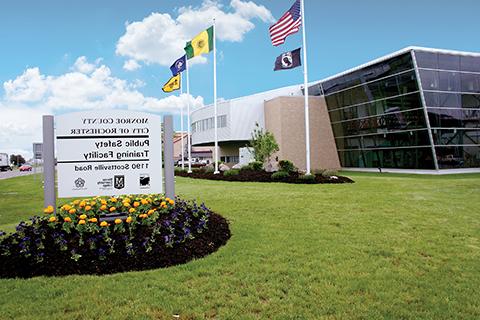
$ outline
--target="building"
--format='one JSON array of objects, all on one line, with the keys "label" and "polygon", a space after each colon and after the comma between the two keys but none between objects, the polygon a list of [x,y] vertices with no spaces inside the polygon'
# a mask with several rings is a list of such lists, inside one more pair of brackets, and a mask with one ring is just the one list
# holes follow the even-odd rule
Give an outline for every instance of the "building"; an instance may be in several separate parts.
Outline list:
[{"label": "building", "polygon": [[[311,168],[393,169],[428,170],[480,168],[480,53],[474,53],[416,47],[409,47],[330,77],[313,83],[309,86],[311,154]],[[220,157],[231,163],[238,162],[238,148],[246,144],[256,123],[274,133],[280,146],[279,158],[292,160],[300,169],[305,167],[305,149],[303,97],[301,85],[270,91],[219,103],[218,112]],[[192,112],[192,139],[194,145],[213,145],[213,108],[208,106]]]},{"label": "building", "polygon": [[[176,162],[182,159],[182,137],[184,140],[184,156],[186,161],[188,158],[188,142],[187,140],[188,134],[184,132],[175,132],[173,141],[174,151],[174,161]],[[191,155],[192,159],[200,160],[201,161],[203,160],[209,163],[213,162],[213,147],[193,147],[192,145],[191,151]]]}]

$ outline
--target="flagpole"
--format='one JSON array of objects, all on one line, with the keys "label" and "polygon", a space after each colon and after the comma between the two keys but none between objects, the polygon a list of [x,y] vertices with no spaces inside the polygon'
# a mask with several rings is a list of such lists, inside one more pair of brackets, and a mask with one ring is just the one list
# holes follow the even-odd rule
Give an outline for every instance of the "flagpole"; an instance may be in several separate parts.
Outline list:
[{"label": "flagpole", "polygon": [[187,138],[188,158],[188,173],[192,173],[191,166],[191,135],[190,130],[191,132],[190,115],[190,98],[189,77],[189,69],[188,56],[186,59],[186,78],[187,86],[186,84],[187,92]]},{"label": "flagpole", "polygon": [[306,30],[306,25],[304,5],[304,0],[301,0],[301,14],[303,26],[302,25],[303,48],[303,56],[304,64],[303,62],[304,69],[303,74],[304,72],[304,86],[305,122],[305,132],[306,154],[306,175],[311,175],[310,158],[310,140],[309,117],[309,98],[308,81],[307,54],[306,33],[305,28]]},{"label": "flagpole", "polygon": [[181,99],[182,99],[183,89],[182,81],[183,76],[181,73],[181,82],[180,80],[181,85],[179,98],[180,98],[181,118],[181,158],[182,156],[181,162],[182,160],[181,165],[183,171],[184,169],[184,158],[185,160],[184,151],[184,120],[183,105]]},{"label": "flagpole", "polygon": [[218,118],[217,113],[217,81],[216,76],[217,78],[216,69],[216,28],[215,17],[213,20],[213,61],[214,59],[213,65],[214,71],[213,69],[214,75],[214,123],[215,129],[214,127],[215,149],[215,169],[214,174],[219,174],[218,165],[218,129],[217,122]]}]

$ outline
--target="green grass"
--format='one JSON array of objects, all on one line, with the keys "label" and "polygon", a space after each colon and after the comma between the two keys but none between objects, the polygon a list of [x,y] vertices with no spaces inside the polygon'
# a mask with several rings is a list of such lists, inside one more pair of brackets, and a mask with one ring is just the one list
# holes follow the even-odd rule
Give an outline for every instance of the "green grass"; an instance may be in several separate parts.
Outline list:
[{"label": "green grass", "polygon": [[[207,181],[177,178],[177,191],[182,197],[199,199],[230,220],[233,236],[227,245],[211,256],[181,266],[144,272],[134,272],[104,276],[71,276],[58,278],[0,279],[0,319],[172,319],[175,313],[182,319],[216,318],[224,319],[480,319],[480,175],[418,176],[391,174],[348,173],[357,183],[340,185],[298,185],[275,183],[242,183]],[[41,189],[30,176],[0,181],[0,230],[42,208]]]}]

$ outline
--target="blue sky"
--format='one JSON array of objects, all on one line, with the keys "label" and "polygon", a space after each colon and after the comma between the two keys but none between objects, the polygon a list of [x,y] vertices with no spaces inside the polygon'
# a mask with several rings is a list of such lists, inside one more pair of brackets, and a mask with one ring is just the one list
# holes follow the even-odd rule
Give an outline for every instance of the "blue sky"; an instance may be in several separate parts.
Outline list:
[{"label": "blue sky", "polygon": [[[4,119],[0,124],[0,150],[27,153],[32,141],[40,138],[38,133],[41,113],[60,113],[77,110],[113,107],[139,109],[152,112],[174,112],[187,101],[163,93],[161,88],[170,76],[168,65],[180,51],[184,40],[209,25],[212,15],[218,15],[218,96],[227,99],[303,82],[302,68],[289,71],[273,72],[274,60],[281,52],[301,47],[301,34],[290,36],[282,46],[272,48],[268,35],[268,26],[292,5],[293,0],[152,1],[148,0],[126,1],[105,0],[101,1],[19,0],[0,2],[0,83],[0,116]],[[480,25],[478,18],[480,4],[473,0],[449,1],[444,0],[396,1],[366,0],[362,1],[346,0],[329,1],[305,0],[310,82],[326,77],[410,45],[480,52],[478,33]],[[212,103],[212,67],[211,54],[191,67],[191,92],[197,106]]]}]

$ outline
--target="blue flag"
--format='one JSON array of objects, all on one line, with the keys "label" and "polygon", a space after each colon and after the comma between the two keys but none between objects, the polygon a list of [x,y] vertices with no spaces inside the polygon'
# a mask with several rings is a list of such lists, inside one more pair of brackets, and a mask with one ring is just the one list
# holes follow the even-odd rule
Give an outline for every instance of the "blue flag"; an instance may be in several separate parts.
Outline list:
[{"label": "blue flag", "polygon": [[171,71],[173,76],[175,76],[181,72],[185,71],[186,69],[186,57],[185,55],[175,61],[170,68]]}]

